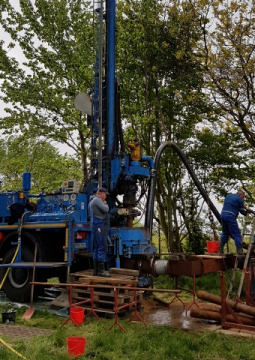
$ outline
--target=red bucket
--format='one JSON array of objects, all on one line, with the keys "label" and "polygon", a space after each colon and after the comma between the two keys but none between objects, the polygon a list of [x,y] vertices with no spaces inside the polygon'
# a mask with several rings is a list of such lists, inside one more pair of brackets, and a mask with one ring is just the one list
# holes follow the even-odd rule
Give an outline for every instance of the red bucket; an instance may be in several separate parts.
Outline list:
[{"label": "red bucket", "polygon": [[207,241],[207,251],[210,253],[218,253],[219,251],[219,242],[217,241]]},{"label": "red bucket", "polygon": [[84,322],[84,310],[86,309],[79,307],[74,307],[76,308],[71,308],[71,319],[75,321],[78,324],[80,324]]},{"label": "red bucket", "polygon": [[67,347],[68,355],[70,356],[74,356],[75,358],[79,358],[80,356],[84,354],[86,343],[86,338],[80,337],[68,337],[67,340]]}]

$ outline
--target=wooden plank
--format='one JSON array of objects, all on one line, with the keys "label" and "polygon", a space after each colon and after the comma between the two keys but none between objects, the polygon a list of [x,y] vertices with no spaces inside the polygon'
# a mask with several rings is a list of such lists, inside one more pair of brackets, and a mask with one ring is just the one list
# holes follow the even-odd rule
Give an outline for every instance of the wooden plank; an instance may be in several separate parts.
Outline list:
[{"label": "wooden plank", "polygon": [[[79,288],[75,288],[74,290],[73,288],[72,294],[79,294],[82,296],[89,298],[90,296],[90,290],[86,290]],[[94,298],[97,296],[104,296],[114,298],[114,293],[113,291],[107,292],[94,291],[93,294]],[[118,296],[120,298],[128,297],[129,296],[133,296],[133,292],[125,292],[123,293],[119,293]]]},{"label": "wooden plank", "polygon": [[[139,271],[137,270],[123,269],[118,269],[114,268],[110,269],[110,273],[111,271],[113,275],[114,274],[112,277],[117,278],[123,278],[129,277],[127,278],[133,277],[131,278],[136,277],[139,275]],[[91,269],[87,270],[81,271],[78,272],[72,273],[68,276],[75,277],[89,277],[93,276],[93,270]]]},{"label": "wooden plank", "polygon": [[[134,276],[125,275],[119,274],[112,274],[112,276],[111,277],[93,276],[93,274],[80,274],[74,273],[75,277],[84,277],[84,279],[91,278],[93,278],[93,280],[97,280],[99,279],[103,280],[106,279],[106,281],[113,279],[116,280],[116,279],[123,280],[127,280],[134,279]],[[135,280],[137,280],[136,277]]]},{"label": "wooden plank", "polygon": [[[104,296],[95,296],[93,302],[93,307],[97,308],[97,307],[101,306],[100,307],[109,309],[109,307],[113,309],[114,310],[115,303],[114,298],[112,299],[110,299]],[[127,296],[122,298],[118,297],[117,304],[118,306],[126,304],[132,304],[130,303],[134,302],[134,297],[132,294],[131,296]],[[73,294],[72,299],[72,303],[80,302],[81,301],[86,300],[88,299],[84,298],[84,295],[80,296],[80,294]],[[138,304],[141,301],[137,301]]]},{"label": "wooden plank", "polygon": [[124,285],[132,285],[136,286],[138,284],[138,280],[124,279],[117,279],[101,277],[86,278],[82,277],[78,279],[80,283],[84,283],[87,281],[88,281],[94,284],[100,284],[115,285],[119,286]]},{"label": "wooden plank", "polygon": [[122,268],[110,268],[109,272],[112,274],[117,274],[133,276],[138,277],[139,275],[139,270],[135,270]]}]

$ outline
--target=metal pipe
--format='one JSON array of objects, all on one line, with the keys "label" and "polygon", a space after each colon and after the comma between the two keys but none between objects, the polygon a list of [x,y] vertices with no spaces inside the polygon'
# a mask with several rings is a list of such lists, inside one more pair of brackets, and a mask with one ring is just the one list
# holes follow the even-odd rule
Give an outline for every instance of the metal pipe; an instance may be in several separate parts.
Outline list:
[{"label": "metal pipe", "polygon": [[[116,5],[115,0],[108,0],[107,5],[107,74],[106,78],[107,84],[107,122],[108,126],[107,135],[107,147],[108,161],[111,161],[113,159],[114,143],[114,130],[115,122],[114,124],[115,106],[115,21]],[[109,176],[109,174],[106,175]]]},{"label": "metal pipe", "polygon": [[102,145],[102,133],[103,111],[103,94],[102,90],[103,74],[102,75],[103,69],[103,41],[102,43],[103,37],[103,5],[102,0],[101,0],[99,14],[99,72],[98,70],[99,76],[99,108],[98,121],[99,119],[98,128],[99,147],[98,152],[98,183],[99,187],[102,187],[102,150],[103,152]]},{"label": "metal pipe", "polygon": [[216,304],[210,303],[199,303],[199,306],[200,310],[208,311],[212,311],[220,313],[221,309],[221,306]]},{"label": "metal pipe", "polygon": [[[211,320],[217,321],[221,323],[221,313],[219,312],[206,310],[200,309],[191,309],[190,312],[190,316],[194,318],[197,318]],[[244,315],[239,315],[238,313],[238,318],[243,324],[248,325],[255,326],[255,319],[249,317]],[[237,322],[234,316],[230,314],[226,314],[226,319],[228,322],[237,323]]]},{"label": "metal pipe", "polygon": [[[243,313],[251,316],[255,317],[255,308],[253,308],[244,304],[239,303],[229,299],[226,299],[226,304],[230,306],[232,309]],[[215,304],[221,305],[221,297],[219,296],[214,295],[201,290],[200,289],[197,293],[197,297],[202,300],[211,302]]]},{"label": "metal pipe", "polygon": [[81,284],[73,283],[58,283],[38,282],[30,282],[30,284],[37,285],[48,286],[69,287],[71,286],[74,287],[96,288],[109,289],[115,288],[118,289],[122,289],[132,291],[147,291],[152,292],[171,293],[181,293],[181,290],[171,289],[157,289],[133,287],[128,286],[102,285],[97,283],[95,284],[79,283]]}]

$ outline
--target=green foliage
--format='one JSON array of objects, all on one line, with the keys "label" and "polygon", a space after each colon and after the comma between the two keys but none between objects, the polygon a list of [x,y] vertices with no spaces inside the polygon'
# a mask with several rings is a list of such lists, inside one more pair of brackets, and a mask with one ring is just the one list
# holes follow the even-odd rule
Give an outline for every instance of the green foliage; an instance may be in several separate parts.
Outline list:
[{"label": "green foliage", "polygon": [[[202,35],[200,26],[199,13],[193,4],[176,1],[169,3],[153,0],[139,1],[130,0],[118,2],[118,18],[117,22],[118,32],[117,41],[118,49],[117,66],[122,85],[122,113],[127,122],[126,137],[137,137],[141,139],[144,152],[152,157],[161,143],[166,140],[172,139],[186,152],[190,147],[196,124],[201,121],[202,115],[209,117],[211,109],[207,104],[205,95],[202,89],[204,83],[200,60],[196,49]],[[157,207],[157,216],[167,241],[168,251],[181,251],[181,241],[186,235],[185,223],[199,220],[199,212],[193,218],[187,208],[186,200],[188,195],[193,192],[193,200],[197,203],[199,198],[190,182],[185,181],[185,172],[178,157],[170,149],[166,149],[161,159],[157,175],[158,179],[156,193]]]},{"label": "green foliage", "polygon": [[80,92],[87,92],[93,86],[93,69],[91,65],[94,64],[95,54],[93,50],[93,43],[94,39],[92,21],[93,14],[90,2],[80,0],[74,1],[57,1],[39,0],[32,3],[30,0],[20,1],[20,11],[7,0],[3,0],[0,6],[1,11],[0,22],[4,30],[10,35],[12,42],[4,46],[10,49],[18,45],[26,59],[22,65],[8,55],[1,42],[1,52],[3,56],[0,65],[0,76],[3,80],[1,84],[1,98],[7,105],[5,109],[7,115],[1,118],[0,127],[7,134],[21,133],[29,138],[38,136],[42,136],[47,140],[61,142],[71,147],[81,158],[84,181],[87,177],[87,156],[90,151],[89,146],[90,131],[86,126],[86,116],[74,109],[74,98]]},{"label": "green foliage", "polygon": [[76,159],[67,155],[61,155],[56,148],[48,143],[47,141],[38,139],[28,139],[23,136],[16,137],[10,136],[6,139],[0,141],[0,157],[1,179],[3,182],[3,190],[13,189],[14,190],[21,189],[22,185],[22,173],[28,170],[32,173],[32,192],[39,193],[43,187],[48,187],[48,191],[55,189],[60,188],[63,180],[71,179],[82,180],[82,175],[80,169],[80,164],[79,159]]},{"label": "green foliage", "polygon": [[201,157],[204,162],[203,149],[210,158],[208,164],[212,165],[210,173],[210,178],[214,184],[216,192],[223,193],[233,189],[236,183],[242,186],[250,195],[250,201],[254,196],[253,187],[254,179],[254,166],[253,162],[255,142],[254,135],[254,68],[255,61],[254,48],[255,6],[252,1],[243,0],[237,1],[233,0],[228,2],[204,2],[211,15],[211,22],[206,22],[202,25],[204,32],[204,62],[203,67],[207,82],[207,88],[212,102],[217,109],[218,117],[217,123],[206,125],[211,130],[211,134],[203,132],[199,135],[199,141],[203,142],[201,149]]},{"label": "green foliage", "polygon": [[[249,202],[254,198],[254,122],[254,32],[255,26],[254,5],[251,1],[209,2],[205,0],[192,2],[154,0],[128,1],[118,1],[117,24],[117,70],[122,86],[121,112],[126,124],[125,139],[141,138],[144,154],[153,156],[161,143],[166,140],[174,141],[183,149],[193,167],[198,168],[198,176],[219,198],[239,184],[249,193]],[[33,155],[26,153],[28,158],[16,143],[17,149],[23,154],[18,161],[17,151],[13,158],[7,157],[1,144],[0,153],[7,162],[2,161],[2,173],[7,187],[19,187],[20,179],[14,170],[24,171],[24,165],[33,171],[34,190],[49,184],[53,188],[59,186],[59,182],[68,177],[81,178],[81,173],[77,173],[78,165],[82,172],[82,180],[85,185],[89,175],[88,165],[91,133],[87,127],[85,115],[75,110],[73,103],[75,96],[80,92],[88,92],[93,86],[93,67],[95,63],[93,13],[91,2],[82,0],[39,0],[35,1],[23,0],[14,6],[10,0],[2,0],[0,4],[0,24],[12,40],[8,43],[0,42],[0,61],[1,99],[6,105],[6,115],[0,119],[0,127],[6,135],[22,134],[28,139],[41,139],[62,142],[75,150],[77,160],[66,156],[55,162],[55,153],[45,161],[38,158],[35,164],[28,161]],[[171,149],[166,149],[160,161],[160,167],[157,172],[156,208],[155,214],[165,235],[168,251],[180,251],[186,238],[190,239],[190,249],[200,252],[203,247],[205,232],[201,224],[201,197],[188,177],[179,159]],[[23,63],[12,57],[12,50],[18,48],[22,51]],[[210,27],[209,13],[215,25]],[[45,169],[45,176],[39,173],[40,169]]]}]

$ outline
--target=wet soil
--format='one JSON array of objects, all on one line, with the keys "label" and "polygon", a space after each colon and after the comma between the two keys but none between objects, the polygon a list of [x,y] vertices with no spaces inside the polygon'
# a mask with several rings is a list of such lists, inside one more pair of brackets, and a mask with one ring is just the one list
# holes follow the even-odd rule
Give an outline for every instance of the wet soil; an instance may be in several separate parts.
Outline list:
[{"label": "wet soil", "polygon": [[[175,329],[179,329],[185,331],[197,332],[210,331],[218,332],[222,333],[226,335],[230,335],[248,337],[255,338],[255,331],[250,331],[234,329],[230,329],[226,330],[222,328],[221,324],[215,321],[206,320],[194,318],[190,317],[190,311],[187,311],[192,305],[195,309],[198,305],[190,303],[186,303],[184,308],[182,303],[177,301],[172,303],[169,307],[161,301],[157,301],[157,299],[144,298],[142,302],[143,311],[141,313],[142,318],[147,324],[151,324],[155,326],[169,326]],[[205,304],[205,301],[199,305]]]},{"label": "wet soil", "polygon": [[[205,324],[205,322],[199,319],[192,318],[189,314],[190,312],[185,310],[190,307],[191,304],[185,304],[185,309],[181,302],[175,302],[170,305],[169,309],[166,303],[164,306],[162,302],[159,303],[155,298],[153,299],[143,299],[142,305],[143,309],[141,315],[146,322],[153,325],[160,326],[170,326],[176,329],[188,330],[193,331],[205,331],[205,326],[209,327],[212,323]],[[193,306],[197,307],[195,304]],[[215,325],[215,322],[212,324]]]}]

